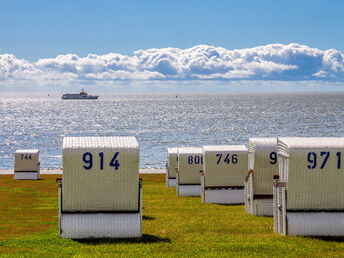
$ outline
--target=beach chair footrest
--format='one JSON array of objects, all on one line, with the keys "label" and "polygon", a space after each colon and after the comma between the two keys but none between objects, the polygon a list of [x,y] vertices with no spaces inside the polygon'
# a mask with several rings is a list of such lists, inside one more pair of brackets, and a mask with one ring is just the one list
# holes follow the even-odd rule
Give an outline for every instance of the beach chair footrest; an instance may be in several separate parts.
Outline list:
[{"label": "beach chair footrest", "polygon": [[201,185],[177,185],[177,195],[180,196],[200,196],[201,194]]},{"label": "beach chair footrest", "polygon": [[203,190],[202,195],[202,201],[206,203],[228,204],[240,204],[244,203],[244,189],[228,189],[222,188],[224,189],[209,189]]},{"label": "beach chair footrest", "polygon": [[167,178],[166,182],[166,186],[169,187],[176,187],[176,179]]},{"label": "beach chair footrest", "polygon": [[271,199],[254,199],[253,201],[252,199],[253,205],[253,215],[258,216],[267,216],[272,217],[273,215],[273,200]]},{"label": "beach chair footrest", "polygon": [[88,238],[133,238],[142,236],[141,213],[125,214],[101,214],[103,213],[95,214],[63,214],[62,212],[60,220],[60,237],[63,238],[79,239]]},{"label": "beach chair footrest", "polygon": [[289,212],[288,210],[287,215],[287,234],[297,236],[344,236],[344,212]]},{"label": "beach chair footrest", "polygon": [[18,172],[15,171],[14,174],[14,179],[17,180],[39,180],[40,178],[40,171],[28,171],[22,172],[24,171]]}]

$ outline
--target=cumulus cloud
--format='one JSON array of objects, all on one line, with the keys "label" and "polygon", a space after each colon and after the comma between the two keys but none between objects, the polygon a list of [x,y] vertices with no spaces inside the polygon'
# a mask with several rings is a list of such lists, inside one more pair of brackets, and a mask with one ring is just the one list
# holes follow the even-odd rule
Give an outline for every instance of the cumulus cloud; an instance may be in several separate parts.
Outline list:
[{"label": "cumulus cloud", "polygon": [[84,58],[74,54],[59,55],[55,58],[42,59],[31,63],[22,59],[18,59],[13,55],[6,54],[0,55],[0,81],[15,80],[39,81],[44,84],[52,81],[71,82],[107,81],[128,80],[184,80],[188,81],[197,80],[253,80],[304,81],[315,80],[344,82],[344,56],[341,52],[334,49],[322,50],[294,43],[289,45],[273,44],[246,49],[229,50],[224,48],[204,45],[199,45],[188,49],[168,48],[159,49],[137,50],[130,56],[113,53],[102,55],[90,54]]}]

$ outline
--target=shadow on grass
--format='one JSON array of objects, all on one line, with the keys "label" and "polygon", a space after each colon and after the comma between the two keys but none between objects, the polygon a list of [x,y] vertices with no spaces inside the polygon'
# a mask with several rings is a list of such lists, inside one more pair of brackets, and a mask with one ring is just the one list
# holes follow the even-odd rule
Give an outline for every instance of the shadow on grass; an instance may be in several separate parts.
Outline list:
[{"label": "shadow on grass", "polygon": [[123,238],[113,239],[109,238],[89,239],[75,239],[74,241],[78,242],[78,243],[91,245],[108,244],[133,243],[142,243],[146,244],[155,243],[159,243],[163,242],[165,243],[169,243],[172,241],[168,238],[163,238],[151,235],[145,234],[140,238]]},{"label": "shadow on grass", "polygon": [[305,236],[305,238],[307,238],[319,240],[329,242],[336,242],[340,243],[344,242],[344,237],[342,236]]},{"label": "shadow on grass", "polygon": [[155,217],[147,216],[143,215],[142,218],[144,220],[155,220]]}]

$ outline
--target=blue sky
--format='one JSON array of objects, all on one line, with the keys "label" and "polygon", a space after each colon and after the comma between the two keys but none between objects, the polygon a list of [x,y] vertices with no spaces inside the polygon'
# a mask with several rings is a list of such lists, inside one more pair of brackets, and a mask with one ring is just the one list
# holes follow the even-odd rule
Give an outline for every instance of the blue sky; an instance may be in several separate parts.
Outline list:
[{"label": "blue sky", "polygon": [[[344,62],[341,55],[344,51],[343,15],[344,1],[299,1],[137,1],[0,1],[0,62],[2,54],[3,70],[0,63],[0,86],[9,90],[9,84],[28,84],[33,82],[40,84],[35,80],[50,71],[55,76],[49,84],[57,88],[62,85],[80,85],[103,79],[110,88],[118,84],[122,80],[138,81],[147,80],[217,80],[229,82],[241,80],[312,81],[344,82]],[[155,60],[155,66],[150,63],[142,66],[142,61],[129,60],[130,67],[115,63],[100,68],[99,60],[109,59],[108,53],[114,53],[129,57],[135,56],[135,51],[141,50],[173,48],[181,50],[190,49],[195,52],[195,47],[200,45],[223,48],[228,51],[247,49],[258,47],[265,47],[263,57],[260,52],[254,55],[260,60],[251,65],[252,58],[247,59],[238,66],[218,64],[214,65],[208,60],[208,66],[191,66],[180,68],[180,60],[184,60],[185,53],[178,53],[179,64],[173,63],[176,57],[171,51],[161,51],[140,55],[145,61],[155,55],[159,55],[160,59]],[[296,52],[292,42],[304,47],[296,47],[298,55],[294,58],[281,60],[281,55],[269,59],[272,44],[280,44],[288,54]],[[228,61],[222,56],[235,54],[217,49],[213,50],[206,47],[201,49],[209,58],[209,53]],[[97,64],[91,63],[89,58],[85,61],[66,56],[68,53],[84,59],[90,54],[97,55]],[[59,55],[64,55],[64,62],[53,60]],[[200,53],[188,55],[188,62]],[[318,52],[335,49],[339,52]],[[61,80],[67,73],[69,80]],[[42,88],[47,87],[44,83],[40,81]],[[71,64],[71,60],[76,60],[77,64]],[[315,71],[305,73],[306,69]],[[130,75],[135,70],[136,76]],[[324,62],[329,58],[330,64]],[[247,56],[246,52],[239,57]],[[36,63],[40,59],[46,61]],[[119,59],[113,56],[111,60]],[[11,54],[10,58],[4,54]],[[289,46],[287,51],[284,46]],[[102,71],[102,76],[97,75]]]}]

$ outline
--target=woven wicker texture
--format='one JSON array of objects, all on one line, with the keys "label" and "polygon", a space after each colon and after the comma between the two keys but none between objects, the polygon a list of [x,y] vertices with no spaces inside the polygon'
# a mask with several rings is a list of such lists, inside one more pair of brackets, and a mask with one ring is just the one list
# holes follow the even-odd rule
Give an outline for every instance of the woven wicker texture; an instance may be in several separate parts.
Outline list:
[{"label": "woven wicker texture", "polygon": [[39,180],[40,178],[40,170],[39,170],[35,172],[15,172],[14,175],[14,179],[17,180]]},{"label": "woven wicker texture", "polygon": [[287,212],[288,230],[288,235],[311,236],[344,236],[344,212]]},{"label": "woven wicker texture", "polygon": [[231,186],[244,186],[244,180],[247,173],[248,167],[247,147],[240,145],[226,145],[224,146],[204,146],[203,149],[204,162],[203,167],[205,178],[205,187],[215,187],[220,186],[224,187]]},{"label": "woven wicker texture", "polygon": [[201,185],[178,185],[176,191],[177,189],[177,196],[201,196]]},{"label": "woven wicker texture", "polygon": [[[139,182],[139,149],[137,141],[135,137],[65,137],[63,140],[63,189],[62,206],[64,212],[85,211],[137,211],[139,206],[138,202],[139,190],[138,186]],[[110,164],[116,154],[118,152],[117,159],[119,164],[117,171],[115,166],[110,166]],[[90,155],[84,153],[91,153],[93,162],[90,169],[84,169],[90,167],[90,163],[84,162],[90,160]],[[103,169],[101,169],[101,158],[100,153],[103,153]],[[114,165],[115,161],[111,163]]]},{"label": "woven wicker texture", "polygon": [[253,179],[253,185],[252,194],[268,194],[272,195],[273,175],[278,174],[277,151],[277,138],[269,138],[248,138],[249,164],[249,169],[253,169],[253,177],[249,177]]},{"label": "woven wicker texture", "polygon": [[262,200],[253,200],[253,215],[258,216],[273,216],[273,201],[272,199],[268,199],[264,200],[264,199]]},{"label": "woven wicker texture", "polygon": [[18,150],[16,151],[14,157],[15,155],[14,171],[35,171],[39,170],[39,150]]},{"label": "woven wicker texture", "polygon": [[285,198],[286,196],[285,191],[285,187],[283,187],[277,186],[279,187],[274,186],[273,191],[274,191],[273,200],[273,207],[274,227],[274,232],[281,234],[286,234],[286,209],[285,204],[286,206]]},{"label": "woven wicker texture", "polygon": [[[142,198],[140,198],[140,209],[138,213],[104,214],[105,213],[67,214],[61,213],[61,187],[59,187],[59,230],[61,238],[81,239],[86,238],[119,238],[142,237]],[[142,196],[142,187],[140,190],[140,196]]]},{"label": "woven wicker texture", "polygon": [[[254,203],[253,196],[253,178],[252,180],[253,175],[251,172],[248,176],[248,177],[247,183],[245,180],[245,187],[246,194],[245,203],[245,207],[247,207],[247,213],[252,214],[253,214],[253,201]],[[252,156],[252,153],[248,153],[248,158],[251,154]],[[245,179],[247,178],[247,175],[246,177]]]},{"label": "woven wicker texture", "polygon": [[177,184],[183,185],[188,184],[201,184],[200,174],[200,170],[202,170],[203,169],[202,160],[203,155],[202,148],[199,148],[189,147],[187,148],[178,148],[178,175],[177,180],[178,180]]},{"label": "woven wicker texture", "polygon": [[224,189],[209,189],[204,191],[204,200],[203,202],[207,203],[228,204],[240,204],[244,203],[244,190],[242,189],[226,189],[222,188]]},{"label": "woven wicker texture", "polygon": [[287,234],[286,217],[287,212],[286,211],[286,194],[285,187],[277,187],[277,212],[276,210],[277,216],[277,225],[278,233],[285,235]]},{"label": "woven wicker texture", "polygon": [[176,169],[178,166],[178,148],[168,148],[167,151],[167,174],[168,178],[176,179]]},{"label": "woven wicker texture", "polygon": [[[283,163],[281,167],[280,176],[281,180],[287,182],[287,210],[344,210],[344,165],[342,161],[344,157],[344,138],[299,138],[278,138],[278,154]],[[328,160],[325,162],[326,156]]]},{"label": "woven wicker texture", "polygon": [[245,201],[245,213],[250,213],[250,193],[248,187],[248,182],[244,181],[244,193],[245,197],[244,195]]},{"label": "woven wicker texture", "polygon": [[133,214],[64,214],[61,219],[61,231],[62,229],[61,237],[64,238],[80,239],[85,238],[119,238],[140,237],[142,236],[141,223],[141,213],[135,213]]},{"label": "woven wicker texture", "polygon": [[166,186],[169,187],[176,187],[176,179],[168,179],[166,176]]},{"label": "woven wicker texture", "polygon": [[277,187],[275,186],[273,186],[273,211],[274,227],[274,231],[275,233],[279,233],[278,228],[278,204]]}]

